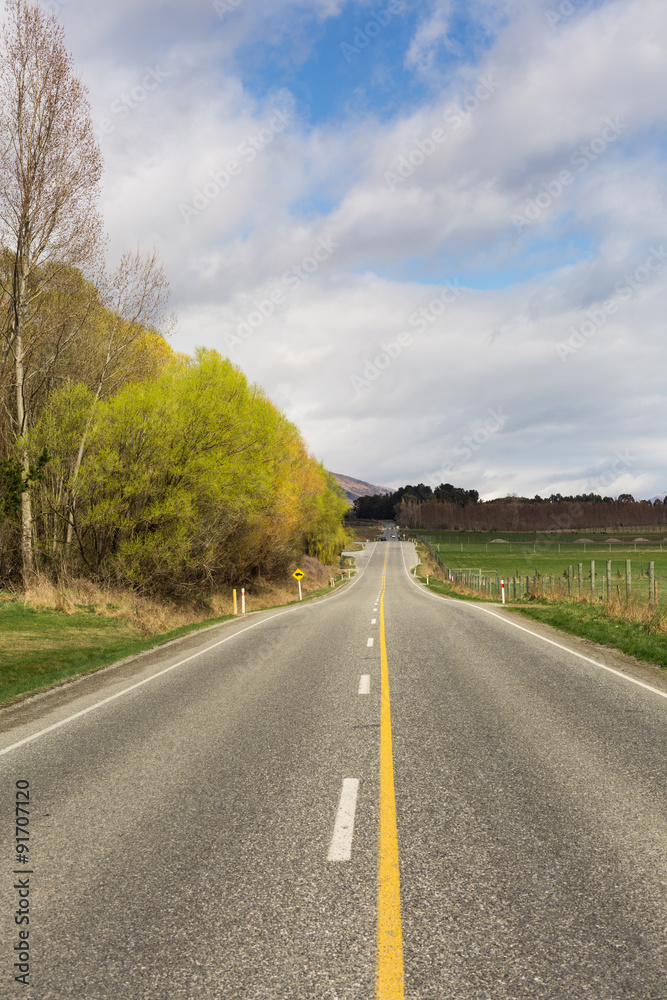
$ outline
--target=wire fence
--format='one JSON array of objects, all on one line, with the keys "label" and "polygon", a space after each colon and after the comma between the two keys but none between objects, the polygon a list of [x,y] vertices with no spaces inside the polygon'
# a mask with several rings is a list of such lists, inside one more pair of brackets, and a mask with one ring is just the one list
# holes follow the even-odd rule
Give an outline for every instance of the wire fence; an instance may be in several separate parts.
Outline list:
[{"label": "wire fence", "polygon": [[[658,585],[654,561],[649,561],[646,574],[642,562],[640,570],[629,557],[625,562],[625,575],[613,574],[612,560],[593,560],[568,565],[566,573],[562,576],[541,574],[519,575],[503,578],[506,598],[516,600],[529,597],[625,603],[639,600],[652,606],[659,604]],[[423,537],[419,539],[442,571],[447,581],[488,598],[501,598],[501,578],[499,572],[494,569],[449,567],[444,563],[436,546],[431,540]]]}]

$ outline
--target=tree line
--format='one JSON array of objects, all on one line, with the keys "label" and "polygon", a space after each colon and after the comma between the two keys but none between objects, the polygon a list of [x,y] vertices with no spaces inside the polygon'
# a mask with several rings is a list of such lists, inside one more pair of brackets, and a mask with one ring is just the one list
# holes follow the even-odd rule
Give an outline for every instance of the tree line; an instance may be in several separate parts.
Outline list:
[{"label": "tree line", "polygon": [[393,520],[400,509],[402,502],[415,503],[434,500],[439,503],[449,502],[464,505],[478,502],[480,496],[476,490],[467,490],[448,484],[441,484],[435,490],[428,486],[421,483],[417,485],[408,485],[388,494],[358,497],[354,501],[351,514],[353,518],[365,520]]},{"label": "tree line", "polygon": [[594,503],[572,500],[552,501],[548,500],[521,502],[519,498],[508,500],[494,501],[461,506],[456,504],[427,501],[402,504],[396,512],[399,525],[411,528],[493,532],[510,531],[548,532],[558,530],[569,531],[632,527],[667,525],[667,507],[662,502],[654,505],[647,501],[608,500]]},{"label": "tree line", "polygon": [[198,350],[193,358],[174,353],[166,340],[175,322],[168,310],[169,285],[157,252],[126,251],[112,273],[106,270],[101,218],[97,210],[102,161],[94,135],[86,89],[76,74],[58,22],[30,0],[7,0],[0,58],[0,581],[28,581],[38,571],[57,576],[79,573],[164,594],[187,595],[229,581],[282,571],[298,551],[331,561],[346,542],[342,520],[347,504],[336,484],[308,452],[296,428],[241,371],[213,350]]},{"label": "tree line", "polygon": [[566,496],[556,493],[547,498],[536,495],[532,498],[511,496],[481,502],[477,490],[468,490],[446,483],[434,488],[421,483],[416,486],[408,485],[386,495],[361,497],[353,503],[353,516],[362,519],[394,520],[402,526],[418,529],[467,530],[472,531],[528,531],[575,530],[582,528],[667,525],[667,505],[658,499],[652,504],[648,501],[636,501],[631,494],[623,493],[617,499],[592,493]]}]

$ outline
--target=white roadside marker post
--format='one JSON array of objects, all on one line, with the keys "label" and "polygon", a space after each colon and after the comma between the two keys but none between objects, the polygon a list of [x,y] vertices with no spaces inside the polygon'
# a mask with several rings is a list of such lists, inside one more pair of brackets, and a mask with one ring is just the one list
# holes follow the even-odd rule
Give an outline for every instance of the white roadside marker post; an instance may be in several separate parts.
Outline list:
[{"label": "white roadside marker post", "polygon": [[242,598],[242,614],[245,614],[245,588],[242,588],[241,592]]},{"label": "white roadside marker post", "polygon": [[501,587],[502,601],[502,605],[505,605],[506,601],[505,600],[505,583],[504,579],[501,579]]}]

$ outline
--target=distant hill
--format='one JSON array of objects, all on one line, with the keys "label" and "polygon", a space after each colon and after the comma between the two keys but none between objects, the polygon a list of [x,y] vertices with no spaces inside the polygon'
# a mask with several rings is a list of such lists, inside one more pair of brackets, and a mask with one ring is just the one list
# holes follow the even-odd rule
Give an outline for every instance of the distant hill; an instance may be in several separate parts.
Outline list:
[{"label": "distant hill", "polygon": [[664,503],[666,496],[667,498],[667,493],[661,493],[663,494],[658,494],[658,495],[651,498],[650,497],[650,502],[653,503],[657,500],[659,500]]},{"label": "distant hill", "polygon": [[361,481],[339,474],[331,473],[345,492],[351,505],[355,499],[361,496],[368,496],[385,495],[393,492],[386,488]]}]

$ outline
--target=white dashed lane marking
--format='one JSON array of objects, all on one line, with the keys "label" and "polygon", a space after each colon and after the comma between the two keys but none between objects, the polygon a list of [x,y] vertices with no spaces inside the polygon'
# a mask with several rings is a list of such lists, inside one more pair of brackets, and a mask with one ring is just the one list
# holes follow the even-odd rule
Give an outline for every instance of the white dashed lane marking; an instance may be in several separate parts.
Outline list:
[{"label": "white dashed lane marking", "polygon": [[359,779],[353,778],[344,778],[333,834],[328,853],[328,861],[350,861],[351,853]]},{"label": "white dashed lane marking", "polygon": [[358,693],[360,695],[370,694],[370,675],[361,675]]}]

